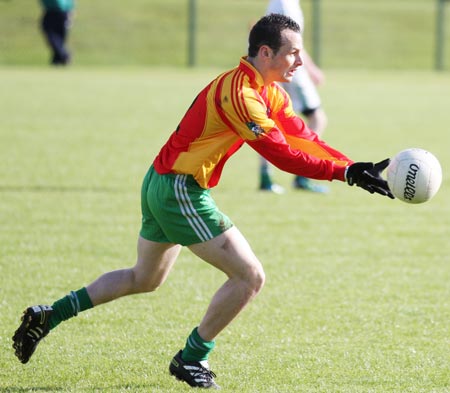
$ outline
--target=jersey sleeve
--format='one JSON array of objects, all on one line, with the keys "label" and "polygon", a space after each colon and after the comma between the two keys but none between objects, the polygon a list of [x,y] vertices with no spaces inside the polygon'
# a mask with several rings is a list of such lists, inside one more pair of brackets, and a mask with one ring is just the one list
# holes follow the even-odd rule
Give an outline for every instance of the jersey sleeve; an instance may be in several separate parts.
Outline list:
[{"label": "jersey sleeve", "polygon": [[[291,136],[283,134],[276,126],[269,133],[253,141],[246,141],[251,147],[275,166],[284,171],[297,175],[320,180],[331,180],[335,179],[345,181],[345,168],[354,162],[316,137],[310,139],[306,139],[296,136]],[[308,135],[311,131],[305,125]]]},{"label": "jersey sleeve", "polygon": [[295,114],[289,96],[281,87],[275,85],[272,92],[269,91],[269,107],[268,120],[263,128],[265,132],[261,133],[255,138],[246,142],[250,146],[275,166],[282,170],[293,174],[321,180],[345,180],[345,168],[354,162],[344,154],[330,146],[318,137],[316,133],[309,129],[303,120]]},{"label": "jersey sleeve", "polygon": [[286,92],[277,84],[273,84],[259,93],[250,86],[242,89],[229,89],[233,95],[220,97],[221,104],[219,111],[222,120],[246,143],[275,166],[282,170],[290,173],[315,179],[328,180],[338,179],[344,180],[345,168],[353,162],[343,154],[334,149],[318,138],[316,134],[307,127],[301,118],[297,116],[293,110],[290,99]]}]

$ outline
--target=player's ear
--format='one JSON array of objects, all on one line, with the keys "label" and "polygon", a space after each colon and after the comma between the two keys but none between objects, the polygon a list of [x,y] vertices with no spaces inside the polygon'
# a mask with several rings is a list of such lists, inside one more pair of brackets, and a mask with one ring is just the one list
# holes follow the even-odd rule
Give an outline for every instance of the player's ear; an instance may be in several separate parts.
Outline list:
[{"label": "player's ear", "polygon": [[265,59],[271,59],[272,57],[273,52],[271,48],[270,47],[266,45],[262,45],[259,52],[261,57]]}]

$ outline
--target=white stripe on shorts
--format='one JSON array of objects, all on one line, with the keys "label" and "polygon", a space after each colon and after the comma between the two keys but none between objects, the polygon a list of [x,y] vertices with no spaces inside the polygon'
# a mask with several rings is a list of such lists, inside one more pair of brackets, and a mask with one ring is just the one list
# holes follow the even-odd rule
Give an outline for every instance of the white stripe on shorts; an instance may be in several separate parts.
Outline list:
[{"label": "white stripe on shorts", "polygon": [[201,241],[206,241],[212,239],[213,235],[206,224],[201,218],[198,214],[193,205],[189,197],[188,192],[186,185],[186,181],[187,175],[176,175],[175,180],[175,185],[174,189],[176,198],[178,202],[180,209],[183,215],[187,220],[189,224]]}]

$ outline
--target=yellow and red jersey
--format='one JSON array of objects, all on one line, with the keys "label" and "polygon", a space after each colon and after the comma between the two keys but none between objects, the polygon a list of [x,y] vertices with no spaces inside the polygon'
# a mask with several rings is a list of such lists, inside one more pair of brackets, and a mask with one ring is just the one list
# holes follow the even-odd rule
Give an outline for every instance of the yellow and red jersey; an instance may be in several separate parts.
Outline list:
[{"label": "yellow and red jersey", "polygon": [[353,162],[343,154],[329,146],[307,127],[301,118],[294,113],[289,96],[277,83],[264,87],[262,76],[243,56],[238,67],[220,75],[201,91],[188,110],[177,128],[172,134],[153,162],[156,171],[161,174],[172,173],[192,175],[202,188],[213,188],[219,181],[224,164],[245,142],[275,166],[293,174],[323,180],[344,179],[345,168]]}]

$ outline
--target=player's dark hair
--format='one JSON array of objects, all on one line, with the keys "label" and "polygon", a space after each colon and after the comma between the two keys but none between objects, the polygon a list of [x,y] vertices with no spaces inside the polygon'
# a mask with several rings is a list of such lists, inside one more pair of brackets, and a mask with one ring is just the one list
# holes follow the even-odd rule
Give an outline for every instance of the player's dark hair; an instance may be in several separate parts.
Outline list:
[{"label": "player's dark hair", "polygon": [[256,56],[261,46],[266,45],[270,47],[274,52],[276,54],[282,45],[281,31],[288,29],[297,32],[301,32],[300,26],[295,21],[289,17],[281,14],[272,13],[263,17],[252,27],[249,36],[248,56],[252,58]]}]

